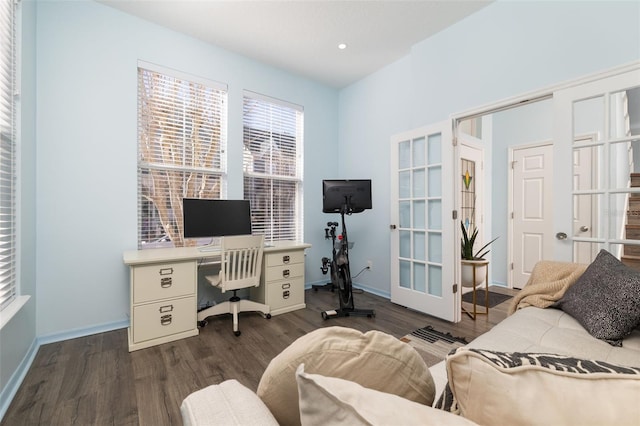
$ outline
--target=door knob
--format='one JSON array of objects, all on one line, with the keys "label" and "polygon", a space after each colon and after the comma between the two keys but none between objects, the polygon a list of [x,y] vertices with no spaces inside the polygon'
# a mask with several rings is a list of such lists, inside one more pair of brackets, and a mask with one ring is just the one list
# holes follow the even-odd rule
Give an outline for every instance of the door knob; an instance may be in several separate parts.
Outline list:
[{"label": "door knob", "polygon": [[556,238],[559,240],[566,240],[567,238],[567,234],[563,232],[559,232],[556,234]]},{"label": "door knob", "polygon": [[584,226],[584,225],[580,227],[580,231],[583,232],[587,232],[589,231],[589,227],[588,226]]}]

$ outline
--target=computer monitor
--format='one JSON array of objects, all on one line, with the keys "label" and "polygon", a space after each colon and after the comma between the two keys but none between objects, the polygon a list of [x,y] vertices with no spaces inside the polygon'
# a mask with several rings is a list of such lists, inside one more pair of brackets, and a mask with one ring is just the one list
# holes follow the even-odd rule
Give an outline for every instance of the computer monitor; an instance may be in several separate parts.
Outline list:
[{"label": "computer monitor", "polygon": [[194,238],[217,237],[237,235],[248,235],[252,234],[250,200],[195,199],[191,198],[183,198],[183,216],[184,238]]},{"label": "computer monitor", "polygon": [[358,213],[372,208],[371,183],[370,179],[355,179],[351,180],[323,180],[323,213],[341,213],[344,206],[345,208],[344,213]]}]

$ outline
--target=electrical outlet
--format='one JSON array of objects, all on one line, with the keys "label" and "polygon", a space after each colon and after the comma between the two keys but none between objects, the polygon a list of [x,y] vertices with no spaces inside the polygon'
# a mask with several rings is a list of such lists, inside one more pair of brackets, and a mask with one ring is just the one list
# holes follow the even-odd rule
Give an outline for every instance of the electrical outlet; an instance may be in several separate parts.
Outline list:
[{"label": "electrical outlet", "polygon": [[367,269],[371,270],[372,268],[372,262],[373,261],[369,260],[367,262]]}]

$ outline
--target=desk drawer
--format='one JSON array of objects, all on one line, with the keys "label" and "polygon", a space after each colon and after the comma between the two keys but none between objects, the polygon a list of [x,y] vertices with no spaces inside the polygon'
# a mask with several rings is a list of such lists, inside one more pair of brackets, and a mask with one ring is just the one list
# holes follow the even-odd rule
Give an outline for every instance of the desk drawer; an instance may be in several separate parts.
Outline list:
[{"label": "desk drawer", "polygon": [[300,263],[304,263],[304,250],[297,250],[295,251],[286,252],[270,253],[265,254],[265,265],[268,267],[283,265],[287,265]]},{"label": "desk drawer", "polygon": [[297,277],[289,280],[283,280],[276,282],[266,284],[267,298],[268,303],[272,312],[281,309],[281,308],[304,303],[304,277]]},{"label": "desk drawer", "polygon": [[195,296],[182,298],[162,302],[140,305],[133,307],[133,319],[132,323],[133,339],[134,343],[137,343],[186,331],[197,327],[196,308]]},{"label": "desk drawer", "polygon": [[266,268],[264,278],[267,283],[272,281],[285,279],[289,279],[297,277],[304,277],[304,263],[299,263],[297,264],[274,266]]},{"label": "desk drawer", "polygon": [[195,292],[196,272],[196,266],[195,262],[174,262],[176,263],[157,264],[132,267],[133,303],[135,304],[148,301],[159,300],[193,294]]}]

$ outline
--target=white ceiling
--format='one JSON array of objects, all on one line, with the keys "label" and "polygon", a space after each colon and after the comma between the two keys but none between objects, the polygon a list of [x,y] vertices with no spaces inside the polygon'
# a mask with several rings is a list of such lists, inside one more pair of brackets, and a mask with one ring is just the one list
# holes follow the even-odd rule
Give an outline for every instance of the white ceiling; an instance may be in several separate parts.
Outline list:
[{"label": "white ceiling", "polygon": [[[114,0],[97,0],[101,3],[259,61],[337,88],[344,87],[408,54],[412,45],[423,40],[488,5],[491,1],[473,0],[374,0],[352,0],[348,1],[318,0]],[[349,46],[344,51],[337,48],[338,43],[345,43]]]}]

